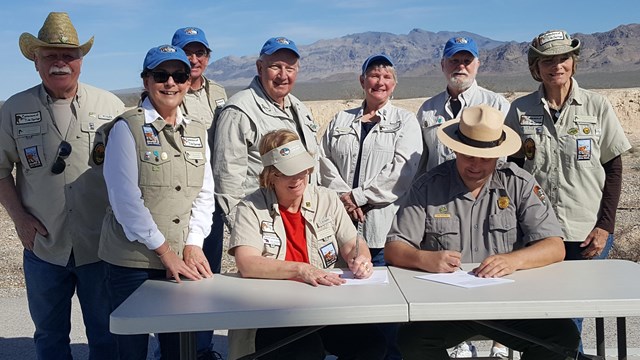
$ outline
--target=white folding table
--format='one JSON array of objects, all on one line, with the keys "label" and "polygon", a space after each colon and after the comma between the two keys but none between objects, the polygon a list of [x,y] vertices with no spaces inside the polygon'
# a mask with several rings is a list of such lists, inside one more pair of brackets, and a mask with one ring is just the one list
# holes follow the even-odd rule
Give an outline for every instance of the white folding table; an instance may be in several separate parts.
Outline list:
[{"label": "white folding table", "polygon": [[314,287],[300,282],[288,280],[245,279],[233,274],[217,275],[212,278],[199,281],[184,281],[179,284],[172,281],[146,281],[110,315],[110,328],[112,333],[126,335],[150,333],[181,332],[181,358],[186,359],[195,359],[195,332],[203,330],[259,328],[401,322],[408,322],[408,305],[390,274],[388,284],[322,287]]},{"label": "white folding table", "polygon": [[[388,267],[403,293],[409,306],[409,321],[472,320],[535,319],[593,317],[597,318],[616,317],[623,325],[625,317],[640,316],[640,265],[631,261],[619,260],[598,260],[596,261],[566,261],[535,269],[518,271],[506,277],[516,280],[511,283],[469,289],[418,279],[414,276],[423,274],[423,272],[393,267]],[[620,358],[626,357],[626,329],[619,327],[618,344]],[[463,264],[466,271],[478,264]]]}]

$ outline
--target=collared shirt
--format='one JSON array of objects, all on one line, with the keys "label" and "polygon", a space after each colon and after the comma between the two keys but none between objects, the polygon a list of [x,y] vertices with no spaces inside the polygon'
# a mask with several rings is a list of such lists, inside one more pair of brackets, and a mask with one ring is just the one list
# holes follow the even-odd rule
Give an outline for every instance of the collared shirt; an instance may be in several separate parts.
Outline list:
[{"label": "collared shirt", "polygon": [[396,201],[409,189],[417,168],[422,152],[420,127],[414,115],[389,103],[377,111],[380,121],[373,128],[362,143],[362,151],[358,183],[358,187],[352,189],[360,147],[361,121],[363,115],[364,103],[362,107],[339,112],[330,123],[321,141],[320,170],[321,184],[340,193],[352,192],[356,204],[360,206],[369,204],[374,207],[366,213],[366,219],[362,228],[363,236],[371,248],[383,248],[386,236],[397,207]]},{"label": "collared shirt", "polygon": [[[417,113],[417,118],[422,128],[423,144],[423,157],[419,165],[418,175],[430,170],[443,162],[454,158],[455,154],[447,147],[439,142],[437,135],[437,129],[443,123],[454,118],[451,108],[450,102],[451,98],[447,90],[446,90],[425,101]],[[483,104],[491,106],[501,111],[506,115],[510,106],[509,102],[501,95],[478,86],[475,79],[471,86],[458,96],[458,100],[461,105],[461,111],[468,107]]]},{"label": "collared shirt", "polygon": [[[216,199],[223,211],[228,225],[233,226],[234,208],[241,199],[259,188],[258,177],[263,168],[258,147],[263,135],[273,130],[288,129],[298,133],[307,150],[317,158],[318,154],[317,124],[313,120],[311,113],[302,102],[290,94],[285,97],[285,110],[283,110],[268,97],[256,75],[248,88],[237,93],[229,99],[216,121],[216,126],[213,156],[213,171],[216,188]],[[310,184],[318,184],[317,167],[310,177]]]},{"label": "collared shirt", "polygon": [[185,96],[181,105],[182,112],[192,118],[199,120],[205,124],[207,129],[211,127],[216,112],[222,109],[227,99],[227,96],[224,87],[211,80],[208,79],[202,75],[202,87],[195,90],[189,88]]},{"label": "collared shirt", "polygon": [[462,181],[456,167],[455,159],[442,164],[417,179],[406,199],[398,211],[386,241],[402,241],[422,250],[454,250],[462,253],[462,263],[477,263],[492,255],[511,252],[521,248],[532,242],[549,237],[563,237],[562,230],[548,201],[542,201],[539,195],[540,188],[533,176],[512,163],[498,162],[496,169],[476,198],[469,191]]},{"label": "collared shirt", "polygon": [[[104,174],[109,189],[109,200],[115,216],[122,227],[128,240],[141,242],[151,251],[164,244],[165,238],[154,221],[149,210],[145,207],[138,184],[138,171],[137,152],[134,138],[126,122],[118,121],[113,127],[109,135],[109,143],[106,149],[106,158]],[[205,174],[202,189],[193,203],[186,245],[202,246],[204,239],[210,230],[214,208],[213,194],[214,186],[210,163],[210,151],[207,146],[206,153]],[[145,124],[150,124],[161,117],[153,107],[150,101],[147,97],[141,105],[144,110]],[[183,116],[179,108],[175,127],[190,123],[189,119]]]},{"label": "collared shirt", "polygon": [[[16,187],[22,206],[45,226],[48,232],[47,237],[36,233],[34,251],[39,258],[56,265],[66,266],[73,251],[76,266],[98,261],[97,251],[101,225],[107,203],[107,198],[102,172],[102,161],[104,157],[103,127],[124,110],[123,101],[106,91],[79,82],[77,93],[71,102],[73,116],[65,133],[61,133],[55,125],[51,104],[53,100],[41,84],[14,95],[3,104],[0,115],[0,178],[10,177],[15,165],[16,172]],[[52,164],[57,160],[58,149],[63,139],[72,145],[72,151],[64,161],[66,166],[61,174],[51,173]]]},{"label": "collared shirt", "polygon": [[[332,268],[339,260],[341,246],[356,239],[357,232],[336,192],[310,184],[305,190],[300,210],[305,221],[305,233],[310,264],[318,268]],[[235,223],[232,229],[228,253],[233,254],[234,248],[243,245],[250,246],[260,250],[263,256],[280,260],[284,260],[286,255],[286,234],[275,193],[271,190],[261,188],[248,196],[238,204]]]},{"label": "collared shirt", "polygon": [[573,78],[571,91],[556,123],[553,122],[542,83],[537,91],[515,100],[506,119],[506,124],[519,133],[522,139],[525,162],[523,167],[534,175],[545,191],[556,213],[566,235],[566,241],[583,242],[597,223],[606,175],[602,165],[629,150],[631,146],[609,101],[602,95],[580,88]]}]

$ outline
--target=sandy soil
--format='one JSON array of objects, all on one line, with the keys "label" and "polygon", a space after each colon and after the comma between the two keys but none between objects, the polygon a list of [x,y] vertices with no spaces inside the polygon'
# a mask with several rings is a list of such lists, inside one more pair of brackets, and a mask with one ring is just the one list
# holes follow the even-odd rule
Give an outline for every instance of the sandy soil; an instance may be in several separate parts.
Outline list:
[{"label": "sandy soil", "polygon": [[[640,261],[640,201],[638,197],[640,193],[640,88],[626,89],[596,90],[608,97],[615,109],[621,122],[626,134],[633,146],[632,150],[623,155],[624,172],[622,194],[617,216],[616,233],[616,244],[610,257]],[[22,269],[22,247],[18,239],[12,222],[4,208],[0,207],[0,263],[0,271],[4,276],[0,277],[0,296],[11,296],[11,293],[24,287],[24,281]],[[307,103],[317,121],[324,127],[338,111],[359,106],[361,100],[339,100],[335,101],[311,101]],[[398,106],[403,107],[415,113],[425,99],[402,99],[393,101]],[[234,266],[233,259],[225,256],[223,263],[223,270],[233,270]],[[524,94],[504,94],[510,101]]]}]

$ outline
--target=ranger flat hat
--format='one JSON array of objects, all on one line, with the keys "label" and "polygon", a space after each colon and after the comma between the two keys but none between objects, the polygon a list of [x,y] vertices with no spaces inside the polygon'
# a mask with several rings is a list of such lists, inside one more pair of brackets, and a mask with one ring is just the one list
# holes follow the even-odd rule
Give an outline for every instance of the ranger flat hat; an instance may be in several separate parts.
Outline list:
[{"label": "ranger flat hat", "polygon": [[497,158],[511,155],[519,150],[521,146],[520,136],[512,129],[504,125],[505,115],[500,111],[488,105],[477,105],[462,110],[460,117],[446,122],[438,128],[437,135],[439,140],[453,151],[470,156],[482,158]]},{"label": "ranger flat hat", "polygon": [[19,39],[19,46],[22,53],[29,60],[34,61],[35,57],[35,50],[40,47],[67,48],[77,48],[81,49],[82,55],[86,55],[90,50],[94,41],[93,35],[86,43],[80,45],[77,32],[70,19],[67,13],[63,12],[51,12],[46,18],[42,27],[36,37],[28,33],[22,33]]}]

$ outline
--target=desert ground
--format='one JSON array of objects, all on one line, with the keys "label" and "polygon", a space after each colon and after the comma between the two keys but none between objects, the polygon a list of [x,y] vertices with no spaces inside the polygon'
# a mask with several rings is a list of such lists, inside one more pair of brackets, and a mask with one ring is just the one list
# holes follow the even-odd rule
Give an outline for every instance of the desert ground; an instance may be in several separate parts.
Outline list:
[{"label": "desert ground", "polygon": [[[623,176],[622,194],[617,214],[616,229],[615,234],[616,242],[610,257],[635,261],[640,261],[640,107],[640,88],[596,90],[606,96],[613,105],[627,136],[631,142],[633,148],[623,156],[624,171]],[[4,208],[0,207],[0,263],[0,271],[4,276],[0,277],[0,297],[9,296],[13,293],[22,291],[24,287],[24,281],[22,267],[22,246],[17,236],[12,222]],[[311,110],[316,121],[324,128],[334,114],[341,110],[360,106],[361,100],[336,100],[334,101],[311,101],[305,102]],[[415,113],[426,98],[392,100],[394,104]],[[233,259],[226,256],[223,262],[223,270],[233,271],[234,267]],[[524,94],[520,93],[505,93],[507,99],[512,100]]]}]

